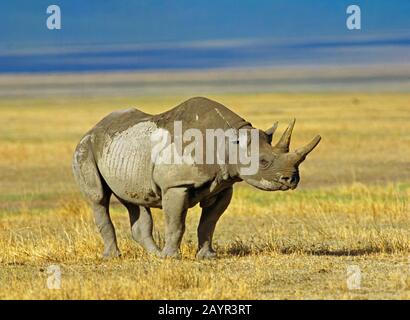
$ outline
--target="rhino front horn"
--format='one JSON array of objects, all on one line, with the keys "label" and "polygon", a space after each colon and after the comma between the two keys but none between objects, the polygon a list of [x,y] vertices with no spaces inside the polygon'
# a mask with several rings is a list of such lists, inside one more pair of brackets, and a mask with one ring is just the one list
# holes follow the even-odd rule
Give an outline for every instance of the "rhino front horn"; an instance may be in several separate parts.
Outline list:
[{"label": "rhino front horn", "polygon": [[321,139],[321,135],[317,135],[312,141],[305,146],[296,150],[295,151],[296,155],[297,153],[301,159],[303,159],[317,146]]},{"label": "rhino front horn", "polygon": [[291,139],[292,132],[296,121],[296,119],[293,119],[289,124],[287,128],[278,142],[273,148],[282,153],[286,153],[289,152],[289,147]]}]

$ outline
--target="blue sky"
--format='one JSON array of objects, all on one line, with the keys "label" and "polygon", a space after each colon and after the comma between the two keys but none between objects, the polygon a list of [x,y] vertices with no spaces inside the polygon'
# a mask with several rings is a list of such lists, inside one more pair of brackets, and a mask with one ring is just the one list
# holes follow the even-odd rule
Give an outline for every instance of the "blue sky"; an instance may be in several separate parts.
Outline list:
[{"label": "blue sky", "polygon": [[[228,43],[233,40],[237,41],[306,42],[316,43],[325,40],[334,44],[341,40],[341,47],[348,41],[366,41],[377,38],[381,45],[387,41],[398,41],[398,45],[408,48],[410,36],[410,0],[363,0],[359,1],[331,0],[212,0],[205,1],[193,0],[99,0],[0,0],[0,53],[6,54],[18,49],[28,53],[37,50],[86,47],[95,46],[97,51],[103,46],[115,47],[121,44],[128,45],[167,44],[173,46],[179,43]],[[351,4],[358,4],[362,9],[362,31],[351,31],[346,28],[346,7]],[[60,5],[62,13],[62,29],[51,31],[46,28],[46,7],[52,4]],[[235,49],[228,52],[211,53],[223,55],[234,55]],[[253,46],[249,45],[246,52],[251,58]],[[21,63],[8,59],[3,64]],[[272,54],[281,49],[271,49]]]}]

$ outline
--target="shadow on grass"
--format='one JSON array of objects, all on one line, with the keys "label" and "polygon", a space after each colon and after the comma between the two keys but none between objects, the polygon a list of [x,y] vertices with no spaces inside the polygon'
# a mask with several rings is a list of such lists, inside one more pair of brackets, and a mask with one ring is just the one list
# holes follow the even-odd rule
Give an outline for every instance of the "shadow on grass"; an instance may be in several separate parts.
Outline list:
[{"label": "shadow on grass", "polygon": [[228,245],[228,246],[225,250],[221,250],[227,255],[236,256],[246,256],[264,254],[268,253],[291,254],[304,254],[318,256],[362,256],[371,254],[384,253],[393,253],[394,250],[390,250],[386,248],[371,247],[367,247],[354,249],[345,249],[315,248],[287,247],[273,246],[268,244],[264,245],[257,245],[248,244],[241,242],[236,241]]},{"label": "shadow on grass", "polygon": [[316,249],[318,250],[313,249],[291,250],[284,248],[279,251],[280,253],[285,254],[300,253],[313,255],[320,256],[359,256],[380,253],[386,253],[386,250],[381,249],[377,248],[370,248],[348,249]]}]

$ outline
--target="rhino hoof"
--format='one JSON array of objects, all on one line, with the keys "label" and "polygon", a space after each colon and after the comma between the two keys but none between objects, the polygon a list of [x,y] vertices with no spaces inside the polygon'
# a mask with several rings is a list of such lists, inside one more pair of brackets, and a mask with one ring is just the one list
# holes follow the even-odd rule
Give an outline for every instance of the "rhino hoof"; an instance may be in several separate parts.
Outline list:
[{"label": "rhino hoof", "polygon": [[157,257],[161,257],[162,253],[161,251],[157,249],[158,250],[147,250],[147,252],[150,256]]},{"label": "rhino hoof", "polygon": [[174,251],[164,250],[160,253],[160,257],[166,259],[164,258],[180,259],[182,258],[181,253],[177,251]]},{"label": "rhino hoof", "polygon": [[108,259],[117,258],[121,257],[121,255],[120,251],[116,250],[115,250],[108,252],[104,252],[103,255],[103,259],[107,259],[108,261]]},{"label": "rhino hoof", "polygon": [[208,259],[216,259],[217,257],[217,255],[215,251],[205,250],[201,250],[196,254],[197,259],[201,260]]}]

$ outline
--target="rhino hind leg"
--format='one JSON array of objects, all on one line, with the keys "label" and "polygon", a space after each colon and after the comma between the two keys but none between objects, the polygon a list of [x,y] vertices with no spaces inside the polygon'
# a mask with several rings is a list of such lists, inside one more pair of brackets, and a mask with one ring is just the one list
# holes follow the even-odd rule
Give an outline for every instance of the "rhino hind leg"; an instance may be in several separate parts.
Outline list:
[{"label": "rhino hind leg", "polygon": [[131,227],[131,231],[133,239],[143,247],[147,252],[159,255],[160,251],[157,246],[154,240],[152,235],[153,229],[153,221],[151,213],[150,208],[136,205],[129,203],[124,203],[129,213],[130,223]]},{"label": "rhino hind leg", "polygon": [[212,241],[213,235],[217,222],[228,206],[232,198],[233,188],[231,187],[217,194],[215,201],[211,202],[208,206],[206,202],[201,202],[201,206],[203,207],[201,216],[198,228],[198,246],[197,259],[211,259],[216,257],[216,253],[212,247]]},{"label": "rhino hind leg", "polygon": [[81,141],[76,150],[73,161],[73,168],[74,176],[84,196],[90,201],[92,208],[95,222],[103,239],[104,245],[104,249],[103,256],[106,258],[119,256],[120,252],[118,248],[115,230],[109,214],[109,203],[112,192],[100,176],[90,147],[89,136],[87,136]]},{"label": "rhino hind leg", "polygon": [[109,202],[110,196],[105,196],[103,200],[99,203],[94,203],[92,204],[95,222],[103,239],[104,244],[104,248],[103,257],[105,258],[120,257],[120,252],[118,248],[116,236],[114,227],[109,214]]}]

